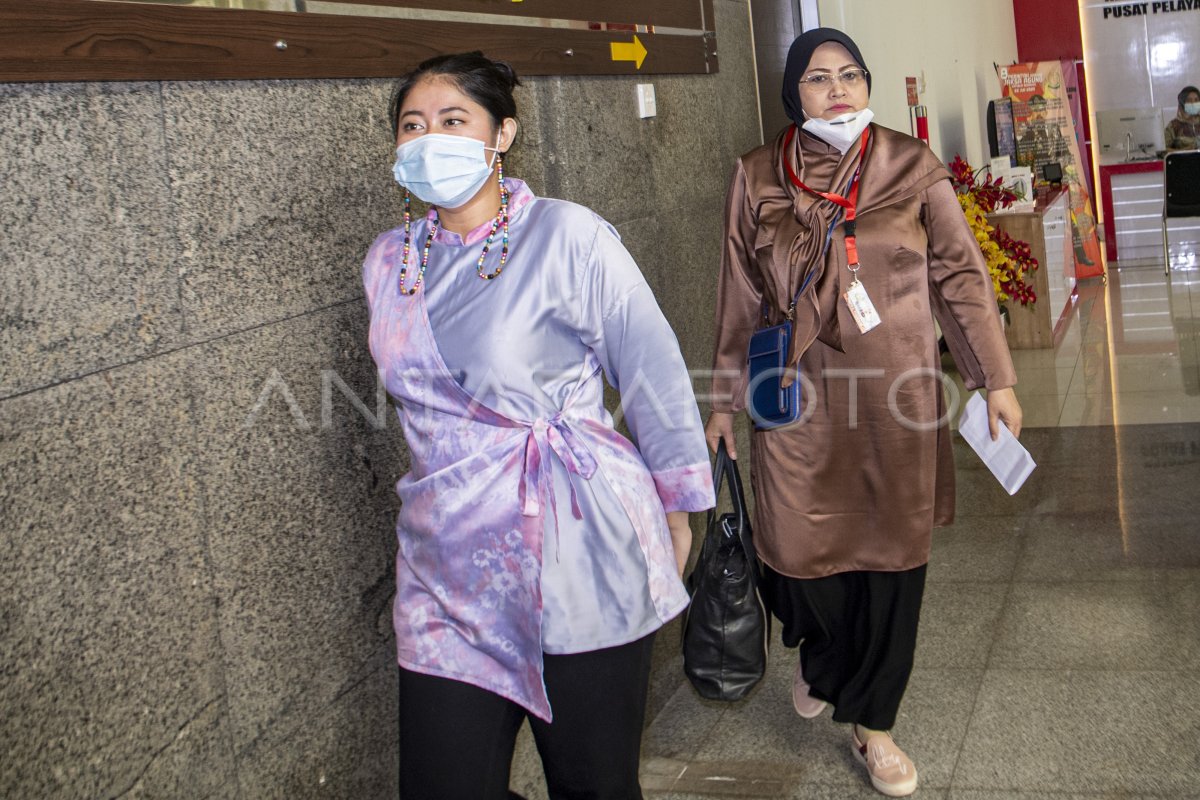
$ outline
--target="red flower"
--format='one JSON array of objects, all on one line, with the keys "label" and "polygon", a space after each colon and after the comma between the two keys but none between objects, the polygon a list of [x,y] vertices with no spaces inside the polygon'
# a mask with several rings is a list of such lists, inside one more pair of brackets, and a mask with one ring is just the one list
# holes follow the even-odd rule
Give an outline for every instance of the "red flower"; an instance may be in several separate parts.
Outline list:
[{"label": "red flower", "polygon": [[[1038,263],[1027,243],[1014,239],[1004,231],[994,229],[988,233],[990,238],[1008,258],[1008,263],[998,267],[993,264],[989,268],[999,270],[999,283],[1002,291],[1011,298],[1023,305],[1028,305],[1036,301],[1036,294],[1032,286],[1025,281],[1025,276],[1038,268]],[[988,214],[998,208],[1006,208],[1017,200],[1016,193],[1002,186],[1002,180],[998,178],[994,180],[980,179],[969,163],[957,154],[949,165],[955,191],[959,194],[969,194],[981,211]]]}]

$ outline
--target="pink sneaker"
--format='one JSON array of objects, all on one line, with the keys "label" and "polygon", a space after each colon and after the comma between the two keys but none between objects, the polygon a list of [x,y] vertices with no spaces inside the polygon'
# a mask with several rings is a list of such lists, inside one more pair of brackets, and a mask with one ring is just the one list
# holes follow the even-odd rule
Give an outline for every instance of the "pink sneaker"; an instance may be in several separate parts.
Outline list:
[{"label": "pink sneaker", "polygon": [[798,660],[793,683],[792,694],[793,704],[796,711],[800,716],[806,719],[812,719],[820,715],[827,706],[826,702],[810,696],[809,692],[810,686],[805,680],[802,673],[801,664]]},{"label": "pink sneaker", "polygon": [[904,797],[912,794],[917,786],[917,773],[913,762],[895,743],[888,733],[879,733],[870,735],[865,743],[859,741],[856,727],[852,726],[853,734],[853,751],[858,760],[866,767],[872,784],[877,791],[891,797]]}]

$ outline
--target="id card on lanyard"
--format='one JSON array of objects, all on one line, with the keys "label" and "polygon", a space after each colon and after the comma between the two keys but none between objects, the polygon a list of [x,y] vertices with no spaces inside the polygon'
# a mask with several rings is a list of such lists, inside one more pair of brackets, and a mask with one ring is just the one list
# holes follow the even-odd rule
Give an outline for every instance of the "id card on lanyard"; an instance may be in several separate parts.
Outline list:
[{"label": "id card on lanyard", "polygon": [[789,129],[784,143],[783,160],[790,179],[801,190],[834,203],[845,210],[845,244],[848,268],[852,276],[852,282],[842,296],[861,333],[865,333],[877,327],[882,321],[868,295],[865,287],[858,277],[860,267],[856,243],[856,215],[860,173],[866,157],[870,128],[864,129],[860,142],[859,163],[851,180],[850,187],[846,197],[832,192],[820,192],[809,187],[800,180],[787,158],[787,152],[796,133],[796,125]]}]

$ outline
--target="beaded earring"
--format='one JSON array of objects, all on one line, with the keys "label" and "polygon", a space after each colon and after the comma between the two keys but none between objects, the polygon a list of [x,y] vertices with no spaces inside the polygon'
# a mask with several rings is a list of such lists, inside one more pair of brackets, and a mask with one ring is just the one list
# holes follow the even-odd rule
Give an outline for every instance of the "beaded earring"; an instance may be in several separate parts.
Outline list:
[{"label": "beaded earring", "polygon": [[[509,193],[504,183],[502,154],[497,153],[496,162],[496,171],[500,189],[501,205],[477,262],[477,276],[484,280],[491,280],[499,276],[505,267],[508,255],[509,245],[509,222],[508,207]],[[499,227],[503,227],[502,247],[499,264],[493,273],[485,273],[483,266],[485,258],[494,239],[495,235]]]},{"label": "beaded earring", "polygon": [[438,227],[438,222],[436,218],[430,225],[421,256],[418,275],[411,288],[405,288],[405,280],[409,263],[411,247],[411,212],[410,208],[411,200],[409,192],[406,187],[404,197],[404,235],[402,257],[402,263],[399,275],[399,290],[401,294],[410,296],[416,293],[422,285],[428,262],[430,247]]},{"label": "beaded earring", "polygon": [[[484,280],[491,280],[499,276],[506,265],[509,249],[509,220],[508,209],[509,193],[504,183],[502,155],[498,153],[496,160],[497,179],[500,187],[501,204],[477,261],[477,276]],[[441,221],[436,214],[430,225],[421,254],[418,274],[411,288],[406,288],[405,284],[411,252],[411,197],[406,187],[404,198],[404,235],[401,268],[399,274],[399,293],[408,296],[414,295],[421,287],[428,263],[430,248]],[[498,265],[494,272],[486,273],[483,267],[485,258],[489,251],[497,231],[503,229],[502,248]]]}]

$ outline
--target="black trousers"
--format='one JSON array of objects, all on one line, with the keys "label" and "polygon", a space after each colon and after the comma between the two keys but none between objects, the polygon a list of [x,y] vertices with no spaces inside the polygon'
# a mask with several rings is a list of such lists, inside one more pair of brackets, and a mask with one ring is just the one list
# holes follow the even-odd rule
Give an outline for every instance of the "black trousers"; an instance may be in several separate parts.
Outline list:
[{"label": "black trousers", "polygon": [[520,706],[489,691],[461,682],[400,669],[400,774],[401,800],[507,800],[511,761],[520,724],[528,717],[545,772],[550,797],[557,800],[641,800],[638,770],[654,633],[629,644],[580,654],[544,656],[544,678],[554,718],[551,724],[530,715]]},{"label": "black trousers", "polygon": [[834,705],[834,721],[859,724],[870,729],[887,730],[893,727],[912,669],[927,566],[900,572],[848,572],[815,579],[800,579],[784,576],[765,566],[764,575],[764,601],[783,625],[782,638],[787,647],[799,647],[803,674],[810,687],[810,695]]}]

